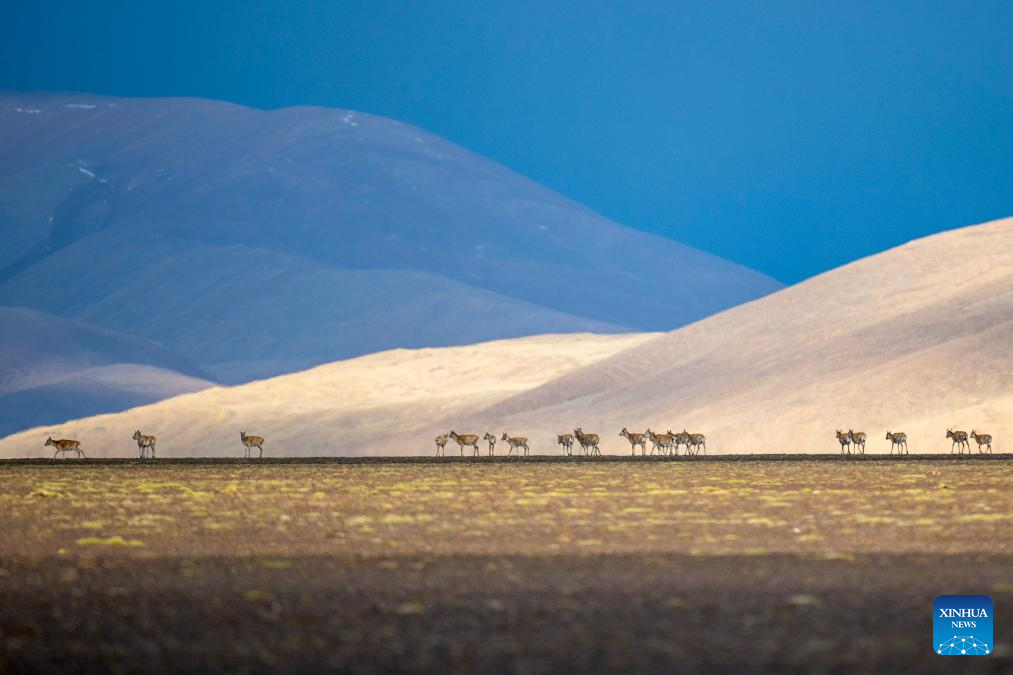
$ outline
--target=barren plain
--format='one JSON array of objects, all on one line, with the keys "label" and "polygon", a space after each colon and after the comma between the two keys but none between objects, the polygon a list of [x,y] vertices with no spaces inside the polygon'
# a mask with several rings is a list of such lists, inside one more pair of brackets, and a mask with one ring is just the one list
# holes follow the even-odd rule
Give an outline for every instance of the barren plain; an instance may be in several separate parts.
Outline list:
[{"label": "barren plain", "polygon": [[6,672],[124,672],[232,670],[238,672],[525,672],[803,671],[952,672],[957,657],[936,657],[931,648],[931,601],[943,593],[985,593],[995,598],[996,643],[992,656],[959,659],[964,672],[1010,672],[1013,616],[1013,463],[953,459],[886,461],[612,461],[532,462],[416,461],[360,463],[8,463],[0,466],[0,668]]}]

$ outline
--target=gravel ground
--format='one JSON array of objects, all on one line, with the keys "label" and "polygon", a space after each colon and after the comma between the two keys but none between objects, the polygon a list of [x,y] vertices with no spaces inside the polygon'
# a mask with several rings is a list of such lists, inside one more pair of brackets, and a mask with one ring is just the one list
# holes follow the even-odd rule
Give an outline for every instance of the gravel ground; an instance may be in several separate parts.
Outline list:
[{"label": "gravel ground", "polygon": [[[1010,672],[1013,667],[1013,461],[906,459],[887,462],[769,461],[656,462],[464,462],[458,461],[282,463],[194,462],[52,464],[8,463],[0,467],[0,669],[4,672],[310,671],[383,672],[851,672]],[[932,652],[931,601],[943,593],[985,593],[995,599],[995,651],[990,657],[938,657]]]}]

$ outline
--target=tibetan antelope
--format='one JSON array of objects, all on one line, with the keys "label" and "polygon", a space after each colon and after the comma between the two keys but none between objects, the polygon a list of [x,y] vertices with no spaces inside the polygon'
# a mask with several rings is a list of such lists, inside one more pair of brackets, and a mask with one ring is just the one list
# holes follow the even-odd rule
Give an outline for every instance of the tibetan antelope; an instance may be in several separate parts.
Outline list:
[{"label": "tibetan antelope", "polygon": [[860,450],[862,455],[864,455],[867,435],[864,432],[849,430],[848,435],[855,447],[856,455]]},{"label": "tibetan antelope", "polygon": [[573,435],[568,433],[557,435],[557,444],[562,445],[564,448],[567,456],[572,456],[572,447],[575,439]]},{"label": "tibetan antelope", "polygon": [[[676,455],[678,454],[679,446],[684,444],[686,447],[686,454],[691,454],[692,447],[690,443],[690,434],[684,430],[684,431],[677,434],[673,434],[674,438],[674,450]],[[672,434],[673,432],[669,429],[668,433]]]},{"label": "tibetan antelope", "polygon": [[68,439],[61,439],[55,440],[49,437],[45,443],[45,446],[52,446],[56,448],[53,458],[55,459],[61,453],[74,452],[78,458],[86,458],[79,441]]},{"label": "tibetan antelope", "polygon": [[478,455],[478,448],[479,436],[471,434],[458,435],[453,429],[449,434],[449,438],[453,439],[459,446],[461,456],[463,456],[463,447],[468,446],[473,447],[474,455]]},{"label": "tibetan antelope", "polygon": [[693,448],[693,454],[699,454],[701,447],[706,455],[706,439],[704,434],[694,433],[688,433],[685,429],[683,433],[688,439],[688,447]]},{"label": "tibetan antelope", "polygon": [[992,452],[992,436],[989,434],[977,434],[973,429],[970,433],[970,437],[976,440],[978,447],[979,453],[983,455],[982,446],[986,446],[987,451],[990,455]]},{"label": "tibetan antelope", "polygon": [[490,433],[486,432],[483,437],[483,440],[487,441],[488,445],[488,456],[494,456],[494,448],[497,441],[496,437]]},{"label": "tibetan antelope", "polygon": [[600,439],[598,435],[593,433],[585,434],[580,427],[574,430],[574,436],[580,445],[585,454],[591,454],[600,455],[599,443]]},{"label": "tibetan antelope", "polygon": [[675,438],[674,434],[668,433],[658,434],[648,429],[644,435],[646,439],[652,441],[652,455],[654,455],[656,450],[659,454],[663,454],[666,450],[670,452],[673,446]]},{"label": "tibetan antelope", "polygon": [[851,454],[851,448],[850,446],[852,441],[850,432],[845,433],[840,430],[836,430],[836,437],[841,446],[841,455],[845,454],[845,450],[847,450],[847,454]]},{"label": "tibetan antelope", "polygon": [[891,453],[892,455],[896,446],[898,449],[898,455],[902,450],[906,455],[907,451],[907,437],[906,433],[900,432],[894,432],[886,431],[886,440],[891,440]]},{"label": "tibetan antelope", "polygon": [[436,451],[436,456],[445,455],[445,448],[447,444],[448,440],[448,436],[445,434],[440,434],[435,437]]},{"label": "tibetan antelope", "polygon": [[958,450],[958,454],[963,452],[964,446],[970,452],[967,433],[963,431],[954,431],[947,428],[946,438],[952,439],[951,450],[951,455],[955,446]]},{"label": "tibetan antelope", "polygon": [[241,441],[245,447],[245,458],[249,459],[251,455],[252,447],[257,447],[259,450],[259,458],[262,458],[263,448],[262,446],[265,440],[263,437],[251,435],[247,435],[244,431],[241,431]]},{"label": "tibetan antelope", "polygon": [[504,432],[501,439],[507,442],[509,446],[508,455],[511,455],[514,449],[518,449],[518,456],[520,456],[520,448],[524,448],[524,456],[529,455],[528,439],[525,437],[511,437],[506,433]]},{"label": "tibetan antelope", "polygon": [[144,435],[138,430],[136,430],[132,437],[137,443],[141,460],[145,458],[147,449],[150,449],[151,458],[154,459],[155,455],[155,451],[156,437],[151,435]]},{"label": "tibetan antelope", "polygon": [[642,451],[642,455],[646,455],[646,439],[645,434],[642,433],[630,432],[624,427],[620,433],[620,436],[624,437],[631,443],[631,453],[635,456],[635,448],[639,445]]},{"label": "tibetan antelope", "polygon": [[[672,443],[669,444],[669,454],[679,456],[679,447],[680,443],[679,439],[684,435],[678,434],[670,429],[670,430],[665,433],[672,437]],[[688,443],[686,449],[686,454],[690,454]]]},{"label": "tibetan antelope", "polygon": [[656,437],[660,442],[662,449],[670,456],[677,454],[677,435],[670,430],[663,434],[655,434]]}]

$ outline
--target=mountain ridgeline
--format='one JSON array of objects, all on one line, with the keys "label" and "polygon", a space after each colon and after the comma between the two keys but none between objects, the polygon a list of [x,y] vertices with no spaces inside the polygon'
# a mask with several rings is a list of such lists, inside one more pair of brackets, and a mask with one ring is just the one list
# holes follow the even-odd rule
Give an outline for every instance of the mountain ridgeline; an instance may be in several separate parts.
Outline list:
[{"label": "mountain ridgeline", "polygon": [[109,98],[89,95],[0,93],[0,224],[8,244],[0,253],[0,305],[25,307],[151,340],[195,364],[221,382],[240,382],[390,348],[443,346],[547,332],[656,330],[673,328],[779,289],[771,278],[677,243],[621,226],[501,166],[418,128],[358,112],[308,107],[263,111],[209,100]]}]

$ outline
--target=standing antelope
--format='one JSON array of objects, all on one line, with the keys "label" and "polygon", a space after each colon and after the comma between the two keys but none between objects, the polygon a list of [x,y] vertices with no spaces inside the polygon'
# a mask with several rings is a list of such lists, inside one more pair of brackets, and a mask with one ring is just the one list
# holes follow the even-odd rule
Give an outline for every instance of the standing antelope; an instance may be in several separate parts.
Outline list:
[{"label": "standing antelope", "polygon": [[620,436],[624,437],[631,443],[631,453],[635,456],[635,448],[639,445],[642,451],[642,455],[646,455],[646,439],[645,434],[642,433],[630,432],[624,427],[620,433]]},{"label": "standing antelope", "polygon": [[851,454],[851,450],[850,445],[852,441],[850,432],[845,433],[839,430],[836,430],[836,437],[841,445],[841,455],[845,454],[845,449],[847,449],[847,454]]},{"label": "standing antelope", "polygon": [[87,458],[80,446],[80,442],[72,439],[61,439],[55,440],[49,437],[45,443],[45,446],[52,446],[56,448],[53,457],[54,461],[59,453],[74,452],[78,458]]},{"label": "standing antelope", "polygon": [[[674,449],[676,456],[678,453],[679,445],[686,445],[686,455],[691,454],[692,448],[690,441],[690,434],[684,430],[683,432],[677,434],[673,434],[674,438]],[[668,433],[673,433],[670,429]]]},{"label": "standing antelope", "polygon": [[461,457],[463,454],[463,448],[466,446],[470,446],[474,449],[474,454],[478,455],[478,443],[479,439],[478,435],[470,434],[459,435],[453,430],[449,432],[449,437],[454,440],[459,445]]},{"label": "standing antelope", "polygon": [[557,435],[557,443],[563,446],[567,456],[572,456],[572,447],[575,439],[573,435],[568,433]]},{"label": "standing antelope", "polygon": [[690,445],[693,449],[693,454],[699,454],[701,447],[704,451],[706,455],[706,440],[704,434],[694,433],[689,433],[684,430],[683,434],[688,438],[689,447]]},{"label": "standing antelope", "polygon": [[132,437],[137,443],[141,459],[145,458],[147,449],[150,449],[151,457],[153,460],[155,457],[155,451],[156,437],[151,435],[144,435],[138,430],[136,430]]},{"label": "standing antelope", "polygon": [[906,433],[900,432],[894,432],[886,431],[886,440],[891,440],[891,453],[892,455],[896,446],[898,449],[898,455],[902,451],[907,455],[907,437]]},{"label": "standing antelope", "polygon": [[252,451],[252,447],[257,447],[259,450],[259,458],[262,458],[263,448],[262,446],[265,440],[263,437],[251,435],[246,435],[244,431],[241,431],[241,440],[245,448],[245,458],[249,459]]},{"label": "standing antelope", "polygon": [[445,455],[445,448],[447,444],[448,440],[448,436],[445,434],[440,434],[435,437],[436,451],[436,456]]},{"label": "standing antelope", "polygon": [[849,430],[848,435],[855,447],[856,453],[860,450],[862,455],[864,455],[867,435],[864,432]]},{"label": "standing antelope", "polygon": [[520,456],[520,448],[524,447],[524,456],[528,456],[529,452],[528,441],[527,437],[511,437],[506,433],[504,432],[501,439],[507,442],[509,446],[508,455],[511,455],[514,449],[518,449],[518,456]]},{"label": "standing antelope", "polygon": [[576,428],[574,431],[574,435],[585,454],[592,454],[601,455],[600,450],[598,446],[600,439],[598,435],[593,433],[587,434],[584,433],[581,428]]},{"label": "standing antelope", "polygon": [[983,455],[982,446],[986,446],[988,454],[992,454],[992,436],[989,434],[977,434],[973,429],[970,433],[970,437],[975,439],[979,449],[979,453]]},{"label": "standing antelope", "polygon": [[946,438],[952,439],[951,450],[952,455],[954,447],[958,448],[959,453],[962,453],[965,446],[967,447],[968,452],[970,452],[967,433],[963,431],[953,431],[947,428]]},{"label": "standing antelope", "polygon": [[488,452],[489,456],[494,456],[494,448],[497,441],[496,437],[490,433],[486,432],[482,439],[488,441]]}]

